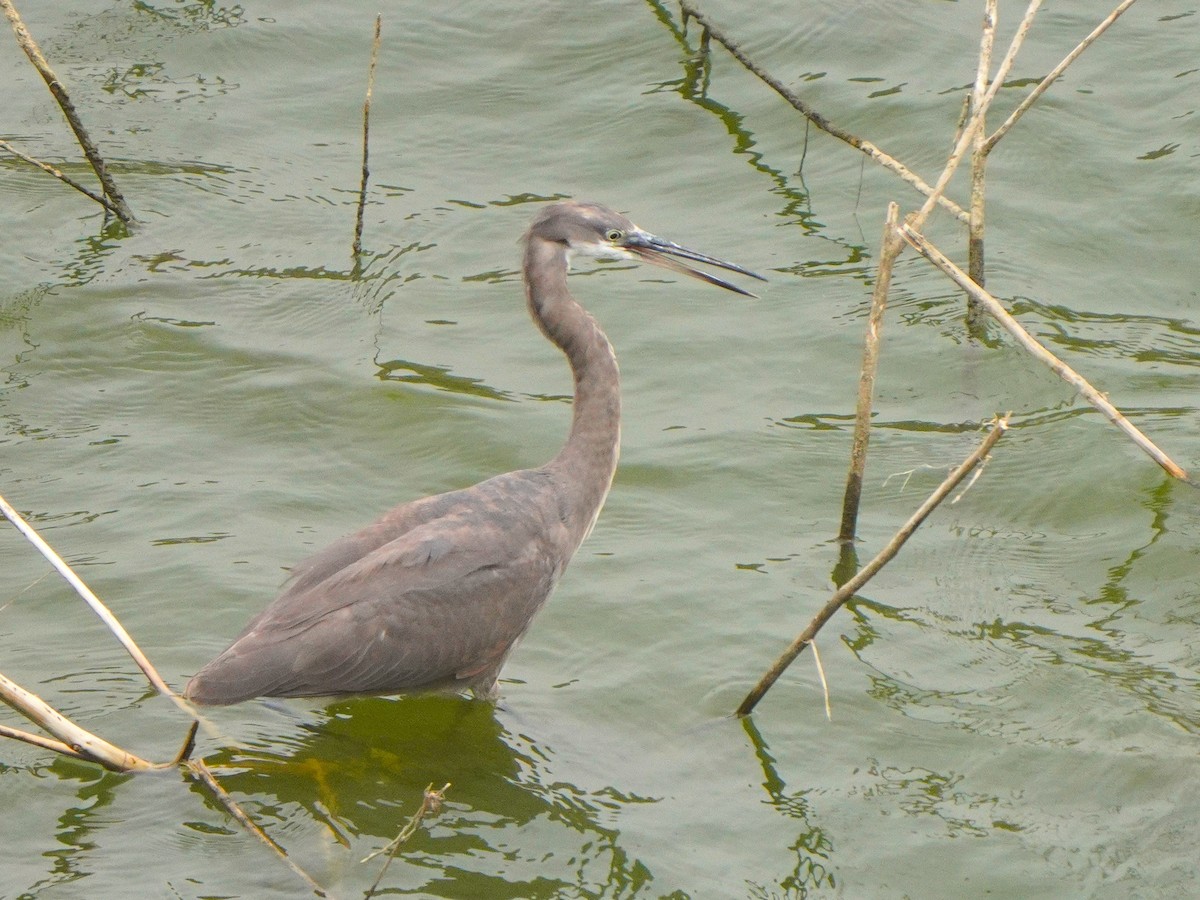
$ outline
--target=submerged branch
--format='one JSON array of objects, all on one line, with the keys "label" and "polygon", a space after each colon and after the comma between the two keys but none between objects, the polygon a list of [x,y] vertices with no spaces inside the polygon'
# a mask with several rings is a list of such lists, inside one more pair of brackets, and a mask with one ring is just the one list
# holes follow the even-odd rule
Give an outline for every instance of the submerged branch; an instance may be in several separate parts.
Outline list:
[{"label": "submerged branch", "polygon": [[427,815],[436,814],[443,805],[445,792],[452,786],[448,781],[442,788],[435,790],[431,782],[424,791],[421,805],[395,838],[386,847],[372,853],[363,859],[364,863],[381,854],[388,855],[385,863],[376,879],[366,893],[368,898],[374,895],[399,847],[412,836],[421,822]]},{"label": "submerged branch", "polygon": [[[970,179],[968,257],[971,276],[982,285],[984,278],[985,184],[987,156],[984,150],[986,119],[976,131],[972,144]],[[989,84],[989,75],[995,35],[998,0],[987,0],[975,81],[969,96],[971,109],[979,109]],[[974,311],[969,303],[968,321],[975,321]]]},{"label": "submerged branch", "polygon": [[324,889],[302,868],[292,860],[284,848],[263,831],[220,784],[205,763],[201,760],[188,760],[185,768],[194,776],[195,780],[209,792],[229,815],[261,841],[320,897],[326,896]]}]

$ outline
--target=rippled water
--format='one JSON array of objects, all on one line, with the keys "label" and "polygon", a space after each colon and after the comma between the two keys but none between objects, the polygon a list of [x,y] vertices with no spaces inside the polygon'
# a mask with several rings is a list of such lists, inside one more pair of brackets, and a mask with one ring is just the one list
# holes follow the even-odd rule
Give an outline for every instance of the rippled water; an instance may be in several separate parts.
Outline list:
[{"label": "rippled water", "polygon": [[[919,258],[902,258],[887,321],[859,549],[866,560],[976,442],[993,413],[1012,409],[1014,426],[967,495],[936,513],[899,556],[821,635],[833,720],[806,654],[744,722],[726,716],[829,593],[874,253],[887,200],[917,202],[900,182],[816,130],[717,47],[701,66],[671,4],[393,5],[387,9],[375,92],[365,270],[355,279],[350,257],[371,12],[355,4],[65,4],[22,9],[102,146],[143,226],[130,237],[106,228],[88,202],[19,162],[0,161],[0,488],[111,605],[170,681],[179,686],[271,597],[291,563],[394,503],[546,460],[569,422],[567,367],[524,317],[516,241],[540,203],[563,195],[604,201],[656,232],[770,275],[760,300],[747,301],[652,271],[606,266],[571,279],[620,352],[626,411],[621,471],[599,524],[507,670],[499,708],[445,697],[245,705],[213,714],[222,734],[199,745],[227,789],[332,896],[362,895],[382,864],[359,860],[399,832],[428,784],[452,783],[445,808],[407,842],[382,883],[388,893],[439,897],[1186,896],[1197,877],[1196,739],[1200,731],[1196,490],[1168,478],[1060,382],[1002,339],[973,343],[964,332],[962,298]],[[1135,5],[1003,141],[989,166],[988,285],[1032,331],[1094,382],[1185,467],[1199,467],[1195,251],[1200,213],[1195,10],[1170,1]],[[0,745],[0,896],[299,896],[304,884],[181,777],[113,776],[10,741]],[[973,70],[980,10],[974,3],[847,4],[829,13],[790,4],[705,4],[752,56],[829,117],[935,178]],[[174,754],[187,723],[146,685],[93,618],[13,531],[0,540],[2,670],[102,735],[156,760]],[[3,137],[85,178],[61,118],[26,60],[9,48]],[[1007,111],[1104,13],[1081,4],[1043,11],[999,104]],[[964,240],[945,217],[928,230],[957,259]],[[1004,5],[1002,42],[1019,13]]]}]

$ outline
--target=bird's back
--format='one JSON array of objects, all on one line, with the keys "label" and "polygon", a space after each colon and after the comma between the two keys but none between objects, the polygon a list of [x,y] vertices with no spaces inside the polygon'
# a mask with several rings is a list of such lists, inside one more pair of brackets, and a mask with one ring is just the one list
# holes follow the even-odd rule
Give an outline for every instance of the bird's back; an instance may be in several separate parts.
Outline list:
[{"label": "bird's back", "polygon": [[297,565],[284,592],[249,624],[233,644],[189,681],[185,694],[198,703],[227,704],[258,696],[300,696],[385,693],[468,688],[490,694],[503,662],[551,591],[576,548],[564,520],[562,495],[554,475],[543,468],[509,473],[468,488],[404,504]]}]

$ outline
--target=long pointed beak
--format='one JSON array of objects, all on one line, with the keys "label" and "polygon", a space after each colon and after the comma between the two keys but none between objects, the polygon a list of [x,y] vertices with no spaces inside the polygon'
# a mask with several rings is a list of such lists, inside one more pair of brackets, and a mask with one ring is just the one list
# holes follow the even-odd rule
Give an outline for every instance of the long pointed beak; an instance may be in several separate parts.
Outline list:
[{"label": "long pointed beak", "polygon": [[708,283],[745,296],[756,298],[758,296],[715,275],[692,267],[680,261],[680,258],[725,269],[763,281],[768,279],[739,265],[694,251],[641,230],[630,232],[621,243],[622,247],[646,262],[697,278]]}]

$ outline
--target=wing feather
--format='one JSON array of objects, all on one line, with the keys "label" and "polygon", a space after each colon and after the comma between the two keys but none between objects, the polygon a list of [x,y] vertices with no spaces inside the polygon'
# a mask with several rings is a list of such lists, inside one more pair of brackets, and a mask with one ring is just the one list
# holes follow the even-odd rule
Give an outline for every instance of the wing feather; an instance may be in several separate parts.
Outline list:
[{"label": "wing feather", "polygon": [[452,687],[497,669],[552,590],[569,557],[569,538],[557,512],[557,499],[532,488],[546,488],[545,481],[513,483],[512,479],[531,473],[512,473],[462,492],[434,497],[426,507],[412,503],[324,551],[303,566],[284,592],[250,623],[234,644],[193,678],[187,693],[199,702],[228,703],[261,695],[284,696],[397,692]]}]

